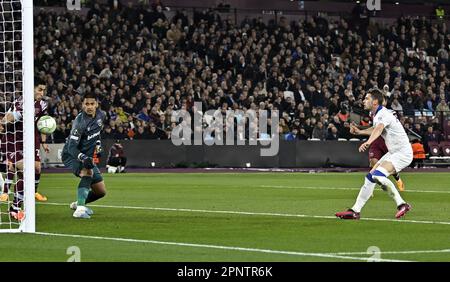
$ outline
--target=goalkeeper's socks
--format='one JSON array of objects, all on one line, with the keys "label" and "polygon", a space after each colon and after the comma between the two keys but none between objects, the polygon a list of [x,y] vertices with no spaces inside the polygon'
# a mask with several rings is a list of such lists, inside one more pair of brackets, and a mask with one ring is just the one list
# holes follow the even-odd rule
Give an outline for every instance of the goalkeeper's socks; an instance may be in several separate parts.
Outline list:
[{"label": "goalkeeper's socks", "polygon": [[78,187],[78,193],[77,202],[77,206],[84,206],[86,202],[87,197],[89,192],[89,189],[84,187]]},{"label": "goalkeeper's socks", "polygon": [[35,176],[35,190],[36,194],[38,192],[38,188],[40,181],[41,174],[40,173],[36,173]]},{"label": "goalkeeper's socks", "polygon": [[78,186],[78,192],[77,205],[80,206],[84,206],[86,202],[86,200],[88,196],[92,180],[92,177],[89,177],[85,176],[83,177],[82,177]]},{"label": "goalkeeper's socks", "polygon": [[366,175],[365,181],[363,186],[362,186],[356,201],[354,205],[351,209],[355,212],[359,213],[362,211],[361,210],[372,195],[376,184],[372,177],[370,173]]}]

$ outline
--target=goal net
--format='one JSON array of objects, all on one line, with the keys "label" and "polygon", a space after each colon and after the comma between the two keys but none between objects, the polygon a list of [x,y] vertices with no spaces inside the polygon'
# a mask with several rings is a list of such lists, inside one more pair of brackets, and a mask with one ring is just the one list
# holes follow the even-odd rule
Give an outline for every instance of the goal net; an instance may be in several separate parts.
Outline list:
[{"label": "goal net", "polygon": [[0,192],[0,233],[7,232],[35,232],[34,171],[34,118],[33,67],[33,0],[0,0],[0,137],[0,159],[1,163]]}]

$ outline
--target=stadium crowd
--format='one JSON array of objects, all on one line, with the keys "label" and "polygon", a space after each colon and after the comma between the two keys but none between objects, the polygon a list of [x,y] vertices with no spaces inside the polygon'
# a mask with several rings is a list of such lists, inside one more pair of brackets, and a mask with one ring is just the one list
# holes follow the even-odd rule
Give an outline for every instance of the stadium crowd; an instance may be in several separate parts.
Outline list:
[{"label": "stadium crowd", "polygon": [[[167,139],[176,125],[171,118],[172,112],[181,109],[192,111],[194,101],[202,102],[203,111],[217,109],[224,112],[228,109],[280,110],[280,132],[285,140],[318,138],[324,140],[348,139],[353,137],[348,130],[351,111],[360,113],[365,92],[372,87],[390,86],[388,106],[397,112],[403,125],[429,141],[442,139],[440,115],[448,115],[450,96],[449,57],[450,33],[444,22],[432,23],[425,19],[400,18],[393,25],[363,24],[353,19],[331,20],[325,17],[310,17],[291,22],[281,16],[278,22],[263,22],[262,18],[247,18],[237,25],[230,19],[221,18],[219,13],[212,9],[195,12],[192,18],[184,11],[179,11],[171,18],[166,17],[164,7],[157,2],[147,6],[105,7],[95,4],[85,18],[76,13],[57,14],[46,10],[40,10],[35,19],[35,73],[48,84],[49,114],[57,118],[58,127],[52,137],[54,142],[62,142],[67,137],[71,122],[80,111],[80,97],[87,92],[95,92],[100,99],[101,107],[107,114],[108,119],[103,138],[120,139]],[[416,111],[428,112],[433,118],[414,117]],[[369,125],[369,116],[361,120],[361,125]]]}]

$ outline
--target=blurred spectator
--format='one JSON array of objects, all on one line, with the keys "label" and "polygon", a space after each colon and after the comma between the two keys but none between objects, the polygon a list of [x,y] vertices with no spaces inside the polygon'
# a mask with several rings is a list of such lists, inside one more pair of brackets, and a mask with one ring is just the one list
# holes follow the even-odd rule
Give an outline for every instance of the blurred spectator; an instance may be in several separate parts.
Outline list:
[{"label": "blurred spectator", "polygon": [[145,128],[141,126],[139,126],[136,133],[134,137],[135,140],[144,139],[150,139],[149,136],[148,132],[144,130],[146,129]]},{"label": "blurred spectator", "polygon": [[320,120],[314,128],[312,134],[312,138],[320,139],[321,140],[325,140],[327,136],[327,131],[324,127],[322,121],[321,123]]},{"label": "blurred spectator", "polygon": [[[209,9],[197,10],[192,18],[183,10],[177,11],[171,19],[164,14],[164,4],[160,1],[152,1],[151,9],[138,5],[115,8],[115,1],[109,1],[108,7],[96,2],[86,17],[73,13],[57,14],[49,10],[40,10],[35,16],[36,76],[47,82],[49,101],[49,113],[56,117],[59,128],[70,129],[72,120],[80,110],[81,94],[92,91],[98,95],[102,111],[106,112],[108,119],[103,137],[125,139],[166,139],[172,126],[171,113],[182,108],[190,112],[195,101],[201,102],[204,110],[219,110],[238,109],[243,111],[265,109],[280,110],[282,134],[292,133],[296,127],[298,139],[317,137],[324,141],[328,134],[326,130],[330,123],[336,127],[339,138],[349,138],[350,112],[365,118],[362,102],[368,89],[388,84],[390,90],[389,105],[398,112],[400,120],[424,109],[435,112],[447,108],[444,104],[450,97],[450,80],[448,66],[450,36],[444,22],[432,23],[423,18],[415,20],[404,16],[392,24],[369,24],[367,10],[363,4],[357,6],[354,19],[333,19],[320,16],[289,22],[285,19],[267,24],[261,17],[253,19],[247,18],[235,25],[232,20],[222,19],[216,11]],[[423,126],[431,125],[442,129],[442,120],[427,120]],[[68,132],[55,132],[55,142],[60,142],[62,135]],[[404,119],[403,124],[414,129],[414,121]],[[406,52],[420,47],[425,48],[425,53]],[[150,123],[157,124],[153,130]]]},{"label": "blurred spectator", "polygon": [[[106,126],[104,129],[104,130],[101,135],[101,138],[104,139],[114,139],[115,135],[112,131],[111,127],[110,126]],[[62,123],[61,127],[63,125]]]},{"label": "blurred spectator", "polygon": [[165,133],[165,132],[160,129],[156,127],[156,125],[152,123],[150,126],[148,134],[148,139],[155,140],[155,139],[160,140],[168,139]]},{"label": "blurred spectator", "polygon": [[124,150],[120,140],[116,140],[114,144],[110,148],[107,160],[107,166],[108,173],[124,173],[127,160],[125,156]]},{"label": "blurred spectator", "polygon": [[429,152],[429,148],[428,143],[431,142],[438,142],[442,141],[440,139],[439,133],[438,133],[434,131],[432,126],[429,126],[426,131],[423,139],[425,147],[425,149],[427,153]]},{"label": "blurred spectator", "polygon": [[439,103],[436,108],[437,114],[437,116],[439,116],[443,115],[445,117],[450,115],[450,110],[449,106],[443,98]]},{"label": "blurred spectator", "polygon": [[328,132],[326,139],[327,140],[338,140],[339,137],[337,128],[332,124],[330,124]]},{"label": "blurred spectator", "polygon": [[392,103],[391,105],[391,109],[397,112],[397,114],[402,115],[403,113],[403,108],[401,104],[399,103],[398,99],[395,98]]},{"label": "blurred spectator", "polygon": [[116,129],[118,130],[114,133],[114,139],[118,140],[122,140],[129,139],[127,133],[126,131],[125,133],[124,127],[120,126]]},{"label": "blurred spectator", "polygon": [[285,140],[288,141],[293,141],[297,139],[298,130],[299,129],[295,128],[292,130],[293,131],[286,134],[285,135]]},{"label": "blurred spectator", "polygon": [[301,128],[298,137],[297,135],[298,140],[308,140],[309,137],[308,136],[305,131],[305,129]]},{"label": "blurred spectator", "polygon": [[65,124],[63,123],[58,125],[57,126],[55,131],[53,134],[53,141],[56,143],[64,143],[66,139],[66,138],[69,134],[70,131],[67,129]]}]

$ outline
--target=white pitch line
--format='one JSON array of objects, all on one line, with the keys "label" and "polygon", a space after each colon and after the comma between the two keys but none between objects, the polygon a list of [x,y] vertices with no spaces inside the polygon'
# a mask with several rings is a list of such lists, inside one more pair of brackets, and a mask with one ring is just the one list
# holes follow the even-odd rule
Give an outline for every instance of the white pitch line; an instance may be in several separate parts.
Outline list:
[{"label": "white pitch line", "polygon": [[[356,188],[342,187],[343,188],[335,187],[322,187],[302,186],[291,186],[271,185],[261,185],[258,187],[265,188],[269,188],[290,189],[296,189],[317,190],[354,190],[359,192],[360,188]],[[437,193],[450,194],[450,191],[445,191],[425,190],[406,190],[402,193]]]},{"label": "white pitch line", "polygon": [[[378,253],[383,254],[417,254],[436,253],[450,253],[450,249],[443,249],[439,250],[421,250],[401,251],[381,251]],[[339,252],[337,253],[331,253],[329,254],[338,255],[360,255],[369,254],[366,252]]]},{"label": "white pitch line", "polygon": [[[189,212],[206,213],[227,214],[263,216],[289,217],[306,218],[332,219],[336,220],[338,219],[334,216],[308,215],[300,214],[273,213],[263,212],[252,212],[238,211],[216,210],[191,209],[177,208],[144,207],[128,206],[101,205],[100,205],[89,205],[90,207],[107,208],[129,209],[142,210],[170,211],[179,212]],[[401,223],[431,224],[450,225],[450,222],[435,221],[421,220],[392,219],[372,218],[362,218],[359,220],[366,221],[383,221]],[[62,203],[48,203],[38,203],[41,205],[70,206],[68,204]]]},{"label": "white pitch line", "polygon": [[[76,238],[91,239],[102,240],[117,241],[135,243],[142,243],[163,245],[167,245],[189,247],[203,248],[216,249],[237,251],[252,252],[298,256],[308,256],[312,257],[333,258],[349,260],[356,260],[365,261],[370,260],[373,258],[368,258],[345,256],[331,254],[321,253],[312,253],[289,251],[273,250],[267,249],[247,248],[241,247],[225,246],[204,244],[173,242],[137,239],[121,238],[112,237],[92,236],[87,235],[65,234],[42,232],[36,232],[32,234],[47,236],[67,237]],[[383,259],[377,259],[378,261],[387,262],[410,262],[405,260]]]}]

